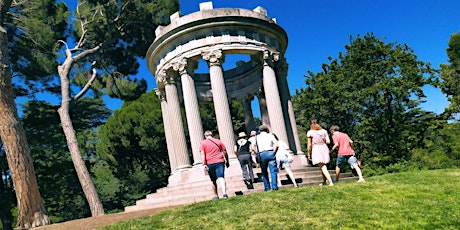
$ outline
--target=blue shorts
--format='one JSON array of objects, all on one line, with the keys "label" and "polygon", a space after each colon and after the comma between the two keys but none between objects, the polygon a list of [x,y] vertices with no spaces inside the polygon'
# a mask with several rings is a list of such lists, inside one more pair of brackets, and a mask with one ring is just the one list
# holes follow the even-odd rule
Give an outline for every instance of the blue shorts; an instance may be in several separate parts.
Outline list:
[{"label": "blue shorts", "polygon": [[209,164],[208,167],[208,173],[211,180],[212,181],[216,181],[218,177],[219,178],[224,178],[224,171],[225,167],[224,162],[219,162],[217,163]]},{"label": "blue shorts", "polygon": [[358,165],[357,158],[353,155],[347,155],[343,156],[338,156],[337,158],[336,165],[339,167],[344,164],[346,160],[348,161],[349,165],[353,168],[354,165]]}]

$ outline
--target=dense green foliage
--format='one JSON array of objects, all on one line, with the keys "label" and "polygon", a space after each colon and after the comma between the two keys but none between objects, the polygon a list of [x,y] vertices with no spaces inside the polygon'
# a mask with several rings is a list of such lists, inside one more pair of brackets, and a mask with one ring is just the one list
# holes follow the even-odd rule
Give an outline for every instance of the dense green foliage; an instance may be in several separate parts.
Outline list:
[{"label": "dense green foliage", "polygon": [[[338,125],[354,139],[357,152],[364,163],[377,172],[383,172],[382,169],[394,164],[401,164],[412,159],[412,149],[423,152],[426,135],[438,135],[437,131],[448,123],[442,117],[438,117],[433,113],[424,111],[418,107],[425,97],[421,87],[434,82],[434,72],[428,64],[419,61],[408,46],[395,43],[387,43],[371,34],[351,39],[350,44],[345,46],[346,52],[340,53],[337,59],[330,58],[331,62],[323,65],[323,71],[318,73],[309,72],[306,78],[307,87],[297,91],[293,100],[301,132],[305,133],[308,128],[310,118],[317,118],[326,130],[333,124]],[[449,159],[450,151],[443,154],[444,160]],[[448,165],[456,165],[451,161]]]},{"label": "dense green foliage", "polygon": [[[154,38],[154,30],[158,25],[168,23],[170,14],[178,10],[178,2],[169,0],[151,1],[132,0],[112,1],[90,0],[79,6],[81,15],[74,13],[72,32],[67,24],[68,10],[63,3],[42,0],[27,2],[14,8],[7,29],[18,33],[9,33],[12,68],[16,84],[16,95],[34,98],[37,92],[60,93],[56,80],[56,69],[61,53],[57,51],[57,40],[74,43],[83,33],[81,23],[90,18],[95,20],[86,25],[88,35],[83,48],[88,49],[98,45],[103,46],[100,50],[75,64],[71,73],[72,89],[76,91],[88,81],[88,65],[94,62],[101,76],[92,86],[91,94],[72,104],[70,108],[81,151],[106,211],[111,212],[119,211],[151,192],[166,185],[170,172],[159,99],[152,91],[135,100],[147,89],[145,80],[129,79],[138,72],[139,61]],[[442,66],[439,85],[451,103],[445,114],[439,115],[418,108],[425,97],[421,88],[428,84],[436,84],[434,77],[435,71],[426,63],[420,62],[408,46],[395,43],[386,43],[370,34],[350,40],[343,53],[323,66],[323,71],[318,73],[309,72],[306,78],[307,87],[299,90],[293,98],[299,131],[304,147],[310,118],[318,118],[325,129],[336,123],[355,140],[357,152],[365,165],[365,175],[404,171],[408,169],[436,169],[460,165],[460,153],[459,122],[446,123],[460,111],[459,77],[460,73],[460,32],[451,37],[447,51],[450,63]],[[73,167],[56,111],[58,107],[47,102],[33,100],[26,103],[22,121],[25,127],[43,200],[53,222],[57,222],[90,216],[89,209]],[[14,192],[2,148],[0,152],[0,168],[2,175],[0,186],[0,215],[10,215],[15,202]],[[218,132],[212,103],[200,103],[200,110],[203,128]],[[231,114],[235,133],[245,130],[241,103],[231,100]],[[106,121],[110,114],[101,99],[105,93],[112,97],[129,100]],[[420,227],[442,227],[446,224],[459,224],[449,219]],[[248,220],[230,219],[245,225],[260,222],[256,214]],[[227,214],[235,216],[233,207],[241,204],[232,198],[228,209],[224,209]],[[295,225],[297,220],[287,219],[282,225],[301,228],[311,224]],[[225,215],[217,212],[198,221],[212,224],[213,215]],[[454,203],[441,206],[447,210],[458,208],[458,203]],[[283,208],[274,213],[289,214],[282,203],[276,203]],[[445,194],[452,194],[450,184],[438,184],[446,187]],[[348,206],[352,201],[341,203],[328,203],[333,206]],[[362,200],[370,202],[368,194],[363,194]],[[398,186],[393,190],[378,193],[397,193]],[[281,191],[290,197],[294,191]],[[302,210],[301,206],[292,206],[292,210]],[[321,221],[316,221],[316,227],[324,226]],[[384,212],[384,218],[395,218]],[[432,199],[447,199],[440,195]],[[408,206],[423,211],[423,207]],[[381,224],[377,223],[372,227],[379,228]],[[348,195],[344,189],[340,195]],[[319,188],[312,188],[314,194]],[[179,221],[175,227],[182,227]],[[217,205],[212,211],[221,208]]]},{"label": "dense green foliage", "polygon": [[283,189],[275,192],[258,193],[233,197],[223,200],[202,202],[161,212],[152,216],[136,219],[106,227],[104,229],[229,229],[458,229],[460,225],[459,217],[460,201],[456,198],[459,196],[460,182],[459,176],[460,170],[454,170],[416,171],[408,173],[398,173],[368,178],[366,184],[359,184],[353,181],[339,183],[332,187],[306,186],[307,187]]},{"label": "dense green foliage", "polygon": [[[43,200],[49,214],[53,222],[86,217],[90,215],[89,209],[79,182],[68,151],[65,138],[59,120],[57,112],[57,106],[41,101],[30,101],[24,105],[24,114],[22,118],[27,135],[32,156],[34,160],[37,178]],[[74,120],[74,127],[79,134],[78,138],[83,156],[89,166],[94,163],[95,153],[95,146],[90,146],[100,138],[94,136],[94,129],[104,123],[105,119],[109,118],[110,112],[104,105],[102,100],[98,99],[83,98],[73,105],[70,112],[72,117],[81,117],[85,119]]]},{"label": "dense green foliage", "polygon": [[444,93],[449,97],[450,104],[446,111],[446,113],[449,118],[453,115],[458,115],[460,112],[460,32],[452,35],[449,41],[447,52],[449,64],[445,64],[441,65],[441,72],[440,76],[441,80],[441,88]]},{"label": "dense green foliage", "polygon": [[[158,25],[164,25],[169,23],[169,16],[179,9],[178,1],[164,0],[154,1],[132,0],[103,1],[99,0],[79,1],[78,10],[74,12],[75,16],[73,20],[74,24],[73,36],[75,41],[79,41],[83,36],[85,37],[81,47],[82,50],[89,50],[99,46],[99,50],[79,61],[77,66],[75,81],[81,85],[86,83],[86,77],[82,73],[82,69],[86,69],[89,63],[93,63],[95,68],[98,69],[100,76],[92,86],[95,90],[95,94],[106,93],[111,97],[119,98],[123,100],[132,100],[138,98],[140,94],[144,93],[147,88],[147,84],[144,78],[136,79],[131,79],[138,71],[140,58],[144,57],[147,50],[151,43],[154,39],[155,31]],[[100,87],[104,87],[105,91],[99,91]]]},{"label": "dense green foliage", "polygon": [[114,115],[107,120],[106,124],[102,126],[100,131],[101,141],[97,148],[98,156],[104,162],[99,162],[96,168],[92,169],[96,178],[95,183],[98,190],[107,190],[101,196],[104,205],[108,210],[121,209],[128,205],[132,205],[136,200],[157,189],[166,185],[170,171],[160,103],[154,91],[142,95],[137,101],[125,102],[120,110],[115,111]]},{"label": "dense green foliage", "polygon": [[[69,77],[73,86],[71,94],[75,95],[88,80],[90,74],[88,70],[89,63],[96,63],[100,76],[98,80],[92,84],[89,96],[96,99],[85,98],[71,104],[71,114],[82,154],[87,166],[95,171],[99,171],[105,162],[98,162],[100,158],[96,157],[96,145],[100,139],[96,128],[103,123],[110,113],[100,99],[104,92],[113,97],[131,100],[136,98],[146,90],[146,82],[142,80],[130,79],[130,75],[137,74],[139,57],[143,57],[148,47],[154,38],[154,31],[158,25],[169,23],[169,15],[178,10],[178,1],[83,1],[79,3],[79,11],[75,11],[70,22],[68,22],[70,13],[63,2],[47,1],[34,1],[16,5],[12,10],[6,29],[18,32],[9,34],[12,67],[16,85],[16,96],[28,96],[34,99],[38,91],[59,95],[61,87],[57,83],[57,65],[62,53],[57,45],[67,43],[70,47],[76,40],[84,43],[80,52],[98,45],[102,47],[99,51],[76,62]],[[25,125],[36,167],[36,173],[45,205],[54,222],[84,217],[88,215],[87,203],[84,197],[69,155],[56,111],[58,107],[45,102],[29,101],[25,106],[23,121]],[[6,203],[1,210],[8,211],[7,205],[14,205],[14,199],[5,199]],[[10,181],[5,179],[5,188],[12,190]],[[79,40],[84,28],[86,36],[85,40]],[[8,174],[7,167],[2,165],[2,172]],[[74,27],[69,27],[68,23],[74,23]],[[103,190],[103,196],[109,192]],[[1,155],[2,162],[6,156]],[[120,203],[115,208],[120,208]]]},{"label": "dense green foliage", "polygon": [[[6,1],[2,2],[1,23],[0,28],[2,35],[2,47],[7,47],[8,50],[2,48],[2,57],[9,60],[1,60],[3,70],[12,72],[2,72],[2,83],[11,82],[10,78],[14,79],[12,86],[6,84],[0,91],[1,97],[11,98],[11,92],[14,92],[14,97],[21,96],[33,96],[35,92],[41,92],[49,88],[50,84],[47,83],[49,74],[56,69],[57,64],[55,61],[57,56],[53,49],[57,40],[65,38],[68,13],[65,4],[50,0],[41,0],[37,1],[26,1],[16,2]],[[5,140],[2,134],[2,139],[0,159],[1,180],[0,203],[0,217],[5,228],[9,230],[15,221],[11,218],[18,213],[12,213],[13,207],[18,203],[27,205],[34,198],[41,203],[37,190],[33,173],[33,168],[23,170],[15,165],[9,165],[16,168],[10,168],[6,163],[6,155],[2,146],[13,146],[9,139]],[[13,193],[14,189],[10,170],[15,172],[16,176],[24,180],[33,181],[30,188],[15,187],[16,190],[28,189],[33,197],[19,197],[17,201]],[[14,103],[2,103],[1,111],[15,111],[11,114],[17,113],[17,109]],[[19,219],[21,219],[18,227],[23,227],[25,218],[33,219],[33,216],[26,216],[22,206]],[[19,151],[26,160],[29,156],[29,152],[13,147],[9,154],[14,151]],[[13,129],[18,133],[23,134],[22,124],[15,123]],[[12,123],[3,125],[7,126],[16,121],[16,117],[3,117]],[[13,161],[23,162],[24,159],[14,159]],[[28,146],[22,145],[26,150]],[[35,214],[39,216],[40,212]]]},{"label": "dense green foliage", "polygon": [[[211,130],[218,138],[218,132],[217,121],[215,115],[214,105],[211,101],[211,103],[199,103],[200,109],[200,117],[202,121],[203,130]],[[245,128],[243,108],[241,103],[237,100],[230,100],[229,102],[230,110],[230,114],[232,121],[233,128],[235,135],[240,132],[246,132]]]},{"label": "dense green foliage", "polygon": [[60,87],[54,83],[52,74],[56,72],[58,55],[56,52],[56,45],[58,40],[64,40],[69,34],[67,18],[69,17],[69,12],[67,6],[62,2],[58,3],[52,0],[41,0],[37,1],[26,1],[21,4],[15,4],[10,13],[12,17],[8,18],[7,27],[7,31],[15,31],[12,33],[8,33],[9,51],[12,67],[16,96],[34,96],[36,92],[57,92]]}]

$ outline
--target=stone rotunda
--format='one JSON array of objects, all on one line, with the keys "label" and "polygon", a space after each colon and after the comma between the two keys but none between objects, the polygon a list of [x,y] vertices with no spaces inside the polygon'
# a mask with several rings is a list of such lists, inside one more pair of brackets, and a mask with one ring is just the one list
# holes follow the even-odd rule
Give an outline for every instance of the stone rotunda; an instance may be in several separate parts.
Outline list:
[{"label": "stone rotunda", "polygon": [[[159,206],[159,200],[166,200],[166,206],[196,202],[209,199],[211,195],[209,178],[204,171],[199,151],[204,132],[199,110],[199,103],[213,102],[219,137],[226,145],[230,158],[230,167],[225,171],[229,196],[247,191],[241,177],[241,169],[232,148],[236,142],[230,113],[229,100],[236,99],[242,103],[244,112],[246,132],[256,129],[251,104],[256,96],[259,104],[262,123],[270,127],[270,131],[277,134],[279,138],[288,144],[295,155],[293,170],[307,170],[307,160],[301,150],[290,93],[287,82],[287,63],[284,56],[288,41],[286,32],[276,23],[276,19],[269,18],[264,8],[258,7],[252,10],[233,8],[213,8],[212,2],[200,3],[200,11],[183,16],[178,12],[170,16],[170,25],[158,27],[155,32],[156,38],[148,50],[146,57],[148,68],[155,77],[157,87],[156,92],[161,101],[161,106],[171,170],[168,186],[159,190],[154,194],[148,195],[147,199],[138,201],[136,206],[126,207],[127,211]],[[239,61],[234,69],[224,70],[225,55],[238,54],[250,56],[250,61]],[[200,60],[206,61],[210,74],[194,74]],[[183,120],[187,122],[191,148],[188,148]],[[185,108],[185,118],[181,113],[181,107]],[[307,175],[303,171],[301,176]]]}]

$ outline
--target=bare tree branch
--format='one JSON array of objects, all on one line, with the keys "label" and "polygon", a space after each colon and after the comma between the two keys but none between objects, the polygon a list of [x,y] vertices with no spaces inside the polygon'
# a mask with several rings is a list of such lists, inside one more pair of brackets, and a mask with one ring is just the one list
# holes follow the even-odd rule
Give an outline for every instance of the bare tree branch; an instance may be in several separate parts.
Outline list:
[{"label": "bare tree branch", "polygon": [[[97,77],[97,72],[95,68],[93,67],[92,70],[92,75],[91,77],[80,92],[75,96],[74,97],[72,100],[75,101],[77,100],[82,96],[88,91],[90,87]],[[95,62],[93,62],[92,65],[94,66]]]},{"label": "bare tree branch", "polygon": [[73,60],[76,61],[77,61],[82,58],[89,54],[93,53],[100,49],[101,45],[102,44],[100,44],[95,47],[87,50],[85,50],[73,57]]}]

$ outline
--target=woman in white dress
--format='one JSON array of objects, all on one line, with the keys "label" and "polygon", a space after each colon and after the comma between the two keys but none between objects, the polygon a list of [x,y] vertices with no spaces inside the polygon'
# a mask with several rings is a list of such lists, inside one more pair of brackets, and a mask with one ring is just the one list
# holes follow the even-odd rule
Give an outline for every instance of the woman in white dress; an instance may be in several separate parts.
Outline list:
[{"label": "woman in white dress", "polygon": [[315,119],[310,121],[310,129],[307,133],[308,141],[308,159],[311,160],[313,165],[318,164],[322,173],[323,177],[323,183],[319,185],[325,184],[326,178],[329,183],[329,187],[334,185],[326,165],[330,160],[330,153],[328,145],[330,143],[330,139],[326,130],[325,130],[319,125]]}]

